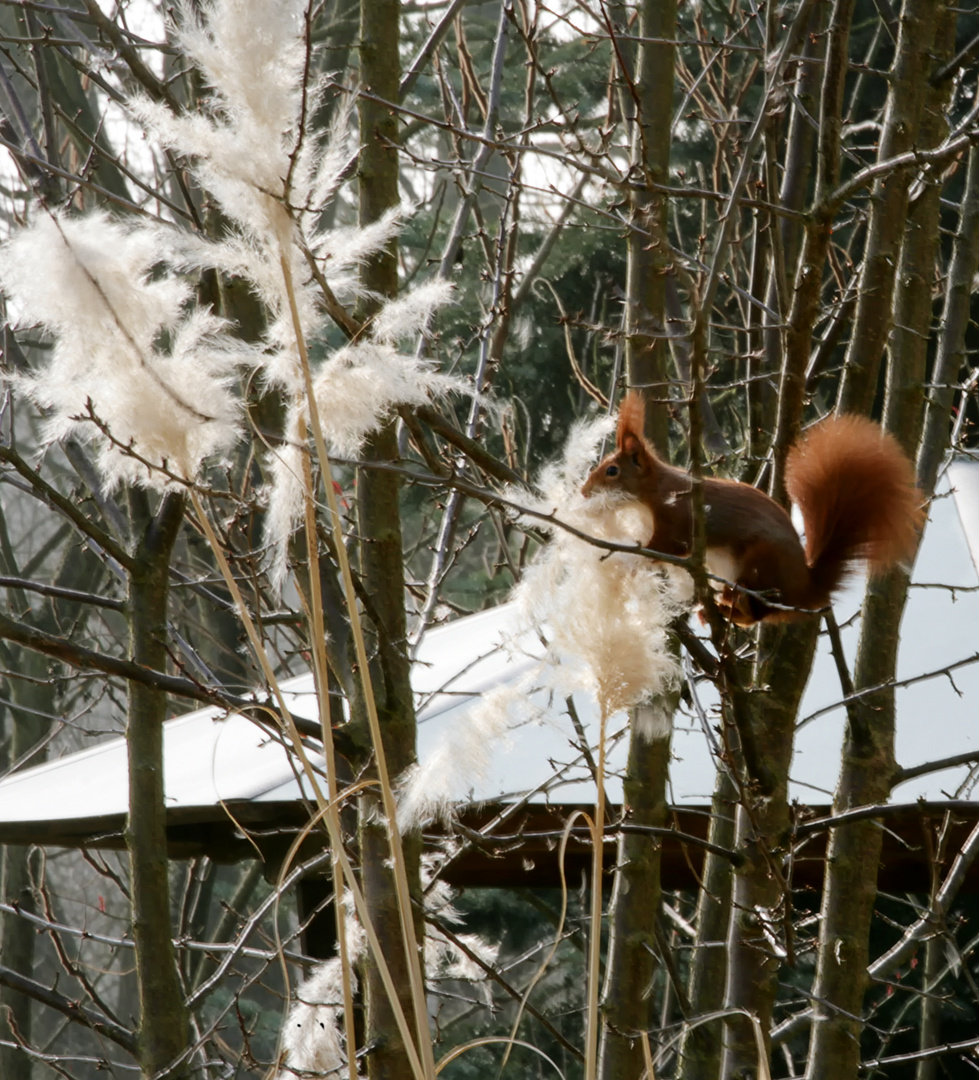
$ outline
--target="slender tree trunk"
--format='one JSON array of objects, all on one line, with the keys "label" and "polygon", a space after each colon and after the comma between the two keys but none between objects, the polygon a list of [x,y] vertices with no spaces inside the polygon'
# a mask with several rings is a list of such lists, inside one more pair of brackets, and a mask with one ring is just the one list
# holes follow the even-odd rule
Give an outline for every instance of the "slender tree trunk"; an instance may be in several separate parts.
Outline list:
[{"label": "slender tree trunk", "polygon": [[[632,136],[632,156],[636,167],[646,181],[645,189],[632,195],[631,216],[637,231],[630,231],[628,240],[625,325],[627,378],[630,385],[642,389],[652,401],[668,398],[669,351],[666,336],[666,278],[672,263],[667,241],[667,196],[655,190],[655,186],[668,184],[673,100],[674,46],[642,40],[638,47],[635,78],[630,91],[622,97],[630,109]],[[639,37],[669,42],[676,36],[677,0],[642,0],[639,9]],[[661,408],[647,408],[647,434],[658,451],[666,453],[668,410]]]},{"label": "slender tree trunk", "polygon": [[[641,0],[637,27],[641,39],[635,53],[635,75],[627,70],[620,74],[627,85],[622,98],[631,121],[634,163],[647,180],[647,189],[633,198],[631,219],[641,232],[630,231],[628,244],[625,322],[627,381],[653,400],[668,398],[669,347],[666,338],[666,276],[671,265],[667,241],[667,199],[653,187],[668,182],[675,46],[649,40],[671,41],[676,35],[676,0]],[[638,1080],[645,1068],[641,1035],[656,1024],[651,983],[656,969],[656,931],[661,908],[660,845],[636,834],[622,834],[619,841],[615,880],[609,914],[610,931],[603,996],[603,1019],[599,1057],[599,1075],[608,1080]],[[629,753],[624,784],[626,812],[633,823],[664,825],[672,722],[678,696],[667,693],[643,708],[654,718],[652,737],[639,726],[637,712],[633,711]],[[667,409],[647,408],[647,433],[660,452],[667,453]]]},{"label": "slender tree trunk", "polygon": [[941,462],[948,446],[955,380],[966,361],[965,331],[969,323],[974,279],[979,267],[979,149],[974,145],[969,151],[963,203],[947,277],[935,362],[926,404],[924,424],[917,464],[919,486],[924,491],[933,491]]},{"label": "slender tree trunk", "polygon": [[[50,663],[42,654],[14,648],[18,658],[9,666],[24,676],[10,681],[11,705],[6,707],[10,722],[9,756],[5,766],[12,765],[39,743],[50,726],[44,715],[51,713],[55,697],[52,682],[48,679]],[[30,860],[31,849],[23,845],[8,845],[3,848],[1,897],[4,902],[15,905],[27,915],[36,912],[34,881]],[[29,978],[33,977],[36,934],[35,929],[16,915],[0,914],[0,957],[6,967]],[[25,994],[3,985],[0,989],[0,1039],[13,1043],[21,1040],[31,1045],[31,1001]],[[30,1080],[32,1065],[30,1055],[14,1046],[0,1046],[0,1076],[7,1080]],[[47,756],[43,751],[30,762],[39,764]]]},{"label": "slender tree trunk", "polygon": [[[358,482],[358,514],[362,540],[362,579],[382,626],[373,628],[380,662],[372,667],[379,719],[390,776],[394,779],[415,761],[415,722],[408,663],[403,599],[404,591],[401,533],[398,511],[398,486],[392,474],[362,470]],[[360,858],[364,893],[394,984],[399,988],[402,1006],[412,1028],[414,1012],[391,861],[390,845],[379,799],[372,791],[362,796],[360,819]],[[368,1075],[372,1078],[411,1078],[412,1073],[386,992],[373,964],[368,959],[364,984],[367,1012],[366,1036],[369,1043],[377,1040],[377,1049],[368,1057]],[[402,837],[412,896],[419,901],[420,835]],[[397,439],[392,425],[373,440],[368,454],[372,460],[397,459]],[[422,940],[423,923],[419,906],[414,911],[418,941]]]},{"label": "slender tree trunk", "polygon": [[[826,1076],[856,1077],[860,1058],[861,1017],[866,989],[870,930],[877,889],[877,870],[883,838],[879,823],[867,820],[833,831],[828,846],[814,997],[814,1023],[806,1076],[813,1080]],[[913,456],[922,427],[927,342],[932,322],[931,294],[939,239],[939,186],[924,190],[912,207],[898,267],[884,415],[884,425]],[[895,706],[893,689],[886,689],[855,702],[849,707],[843,761],[833,811],[888,801],[894,767]],[[868,586],[854,677],[855,690],[881,685],[894,678],[909,573],[900,568]],[[926,148],[940,143],[945,125],[942,107],[946,88],[930,87],[922,93],[920,135]],[[955,16],[943,2],[932,27],[938,62],[948,54],[954,41]]]},{"label": "slender tree trunk", "polygon": [[[778,880],[781,864],[779,852],[789,826],[787,794],[796,712],[812,663],[818,627],[816,619],[798,625],[764,626],[758,632],[758,653],[751,685],[763,689],[735,707],[744,756],[743,799],[737,818],[738,849],[746,859],[735,875],[728,943],[725,1008],[745,1010],[756,1017],[768,1037],[781,958],[773,951],[772,940],[791,952],[792,942],[785,937],[783,926],[790,926],[790,898],[785,885]],[[840,174],[840,128],[854,0],[836,0],[829,18],[819,110],[817,173],[813,203],[815,212],[806,227],[788,316],[773,445],[775,467],[771,481],[772,496],[784,500],[783,472],[786,456],[799,431],[805,399],[805,381],[832,227],[832,211],[827,201]],[[743,1019],[728,1023],[721,1076],[729,1078],[753,1074],[758,1067],[758,1054],[751,1026]]]},{"label": "slender tree trunk", "polygon": [[817,171],[812,218],[806,225],[785,336],[785,348],[780,376],[774,446],[775,466],[771,489],[776,498],[784,499],[783,474],[786,456],[799,431],[805,402],[806,376],[811,352],[813,332],[819,310],[823,278],[832,229],[832,208],[826,204],[829,196],[840,178],[842,106],[848,63],[850,27],[856,0],[835,0],[829,21],[819,113]]},{"label": "slender tree trunk", "polygon": [[[621,833],[618,844],[615,877],[609,913],[609,938],[603,999],[603,1023],[600,1051],[600,1076],[612,1080],[627,1080],[641,1077],[646,1064],[640,1035],[656,1027],[655,1002],[651,989],[658,953],[656,930],[661,904],[660,866],[661,843],[636,833]],[[629,824],[664,827],[667,817],[666,787],[670,754],[670,738],[677,695],[663,695],[648,706],[642,706],[644,727],[653,734],[631,736],[624,786],[624,814]]]},{"label": "slender tree trunk", "polygon": [[[860,1058],[861,1013],[866,983],[870,924],[877,892],[877,871],[883,837],[879,822],[865,821],[832,831],[827,850],[814,999],[813,1027],[806,1077],[815,1080],[830,1076],[844,1080],[856,1077]],[[894,768],[894,694],[890,687],[857,701],[849,711],[840,778],[833,806],[834,814],[858,806],[884,802],[888,799]],[[856,689],[871,687],[894,676],[899,638],[898,628],[908,582],[907,574],[895,572],[869,586],[863,609],[863,627],[854,679]]]},{"label": "slender tree trunk", "polygon": [[[768,327],[771,317],[763,315],[754,304],[748,304],[745,339],[747,349],[745,399],[747,427],[747,458],[743,470],[743,479],[752,483],[758,462],[764,458],[774,436],[774,428],[770,421],[775,409],[775,399],[782,352],[782,330]],[[769,280],[767,304],[772,309],[776,283],[770,265],[772,256],[773,214],[757,208],[754,212],[750,291],[753,296],[760,296],[765,289],[766,276]]]},{"label": "slender tree trunk", "polygon": [[[358,518],[361,537],[361,576],[377,622],[372,629],[377,658],[374,686],[388,767],[393,780],[415,760],[415,722],[406,641],[405,590],[398,479],[395,474],[366,468],[358,474]],[[409,1024],[414,1031],[413,1006],[386,829],[375,793],[363,795],[360,822],[361,871],[365,898]],[[398,203],[397,116],[379,102],[360,98],[360,223],[369,225]],[[396,0],[361,0],[360,74],[363,85],[383,101],[398,101],[400,75],[399,52],[400,3]],[[366,1061],[370,1080],[406,1078],[413,1076],[387,995],[373,964],[368,959],[365,972],[366,1038],[377,1045]],[[375,295],[394,298],[398,291],[397,247],[393,244],[363,267],[361,283]],[[370,439],[362,454],[367,461],[397,461],[397,435],[393,421]],[[419,897],[420,837],[403,838],[411,893]],[[414,917],[422,941],[420,908],[416,907]],[[359,313],[363,318],[372,312],[369,304]]]},{"label": "slender tree trunk", "polygon": [[[132,929],[135,946],[140,1018],[139,1037],[140,1063],[144,1075],[151,1078],[186,1050],[190,1026],[176,964],[172,935],[163,768],[163,723],[167,717],[166,693],[134,681],[129,683],[129,712],[127,730],[129,777],[129,817],[125,836],[130,857],[132,885]],[[156,516],[149,515],[145,493],[135,490],[131,496],[135,523],[144,527],[134,555],[135,567],[130,578],[130,635],[133,661],[160,672],[167,668],[167,606],[170,555],[184,514],[182,496],[166,495]]]},{"label": "slender tree trunk", "polygon": [[[874,186],[855,315],[838,402],[839,412],[869,413],[874,401],[883,355],[891,328],[896,267],[903,237],[894,224],[905,220],[908,208],[908,189],[913,171],[895,170],[882,177]],[[900,27],[877,160],[885,161],[916,146],[928,68],[931,61],[939,0],[905,0],[900,19]]]},{"label": "slender tree trunk", "polygon": [[[830,4],[820,3],[814,7],[804,45],[784,146],[784,167],[778,205],[802,213],[811,181],[815,158],[816,133],[810,119],[819,112],[819,94],[827,43],[825,30]],[[762,320],[762,334],[750,337],[746,393],[749,427],[749,482],[761,459],[767,454],[775,433],[776,396],[779,374],[783,363],[784,327],[772,325],[771,316],[760,313],[754,305],[748,305],[750,324]],[[780,314],[779,323],[783,323],[791,307],[791,290],[804,236],[802,222],[797,218],[759,211],[766,219],[760,223],[762,256],[752,281],[754,295],[761,295],[763,274],[768,271],[767,306]],[[768,161],[765,189],[775,198],[776,161]],[[772,259],[773,245],[781,246],[776,258]]]},{"label": "slender tree trunk", "polygon": [[[913,458],[917,451],[923,424],[927,355],[933,320],[933,300],[940,245],[942,179],[930,175],[908,211],[907,225],[897,270],[894,304],[894,325],[890,339],[884,414],[884,424],[902,444],[907,454]],[[935,86],[926,83],[923,95],[918,143],[924,150],[939,146],[946,136],[948,127],[945,113],[949,91],[949,82]],[[956,16],[947,2],[942,2],[936,17],[935,44],[929,61],[935,69],[950,56],[955,40]]]},{"label": "slender tree trunk", "polygon": [[[727,965],[727,947],[726,936],[730,919],[733,869],[729,860],[708,851],[704,864],[703,882],[698,897],[696,935],[690,966],[688,989],[691,1022],[723,1008]],[[719,1020],[688,1027],[681,1045],[678,1080],[717,1080],[722,1056],[721,1024]],[[731,771],[736,765],[718,766],[711,808],[709,842],[729,850],[734,848],[736,837],[735,823],[738,792]]]},{"label": "slender tree trunk", "polygon": [[[751,685],[764,689],[733,703],[743,750],[742,802],[737,815],[737,850],[746,858],[735,874],[730,912],[724,1006],[744,1010],[756,1017],[767,1037],[770,1030],[779,968],[783,961],[772,946],[774,940],[791,953],[792,945],[784,930],[791,921],[790,896],[780,877],[782,847],[789,825],[787,794],[796,712],[811,666],[819,624],[814,619],[799,625],[761,627],[758,633],[758,651]],[[815,212],[804,233],[788,314],[773,440],[775,468],[770,482],[773,496],[784,500],[783,469],[786,455],[798,433],[804,405],[805,381],[831,231],[831,216],[823,202],[838,180],[840,164],[839,130],[854,0],[836,0],[829,18],[820,98],[819,153],[814,199]],[[725,1078],[754,1075],[759,1066],[753,1028],[743,1019],[727,1024],[721,1074]],[[787,252],[795,250],[800,238],[791,230],[779,238]]]},{"label": "slender tree trunk", "polygon": [[[737,813],[737,849],[746,861],[735,872],[728,939],[728,964],[724,1008],[745,1010],[759,1020],[768,1045],[779,968],[786,961],[782,951],[792,956],[793,943],[786,929],[791,923],[791,898],[781,877],[782,855],[789,831],[788,782],[798,705],[811,668],[819,621],[812,619],[800,624],[762,625],[758,635],[758,653],[751,685],[759,689],[734,704],[745,763],[742,801]],[[758,1052],[752,1026],[743,1018],[729,1022],[721,1075],[726,1079],[757,1074]]]}]

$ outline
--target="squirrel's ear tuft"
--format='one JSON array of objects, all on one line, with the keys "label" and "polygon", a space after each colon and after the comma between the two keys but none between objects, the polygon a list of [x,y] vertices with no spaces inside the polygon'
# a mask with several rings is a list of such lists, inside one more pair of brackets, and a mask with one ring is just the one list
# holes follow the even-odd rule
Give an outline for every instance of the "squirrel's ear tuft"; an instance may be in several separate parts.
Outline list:
[{"label": "squirrel's ear tuft", "polygon": [[624,434],[618,449],[623,453],[630,456],[646,458],[647,457],[645,444],[641,437],[629,431]]},{"label": "squirrel's ear tuft", "polygon": [[[623,399],[619,410],[616,437],[617,449],[621,450],[626,449],[625,442],[627,436],[633,436],[634,439],[643,440],[645,417],[645,404],[641,395],[634,390],[628,392]],[[632,453],[633,448],[626,451]]]}]

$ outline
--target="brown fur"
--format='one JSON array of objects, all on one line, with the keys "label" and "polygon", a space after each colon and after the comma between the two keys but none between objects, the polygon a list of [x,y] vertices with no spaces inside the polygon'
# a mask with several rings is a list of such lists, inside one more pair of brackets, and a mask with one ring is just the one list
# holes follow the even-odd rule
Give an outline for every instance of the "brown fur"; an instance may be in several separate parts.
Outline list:
[{"label": "brown fur", "polygon": [[[867,418],[847,416],[822,422],[789,451],[786,473],[786,488],[804,516],[807,541],[805,553],[787,511],[763,492],[747,484],[712,478],[703,479],[708,562],[719,559],[736,570],[733,583],[789,608],[812,610],[826,606],[855,560],[867,559],[871,573],[879,573],[912,554],[922,515],[912,467],[895,440]],[[616,449],[595,468],[581,490],[586,496],[597,490],[620,491],[643,502],[653,513],[654,529],[647,546],[668,555],[688,556],[692,542],[691,480],[688,474],[661,461],[643,437],[644,401],[632,391],[621,402],[616,434]],[[762,599],[726,586],[718,600],[734,621],[745,626],[764,618],[785,618],[804,613],[773,608]]]}]

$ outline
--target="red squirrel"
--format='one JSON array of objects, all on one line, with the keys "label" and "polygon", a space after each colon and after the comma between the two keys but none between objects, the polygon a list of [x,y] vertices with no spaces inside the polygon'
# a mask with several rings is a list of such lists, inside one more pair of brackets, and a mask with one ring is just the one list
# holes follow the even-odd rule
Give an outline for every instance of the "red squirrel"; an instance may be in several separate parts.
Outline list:
[{"label": "red squirrel", "polygon": [[[911,464],[893,437],[867,418],[848,415],[821,421],[789,450],[784,484],[791,499],[800,509],[805,523],[805,551],[787,510],[761,490],[735,480],[703,478],[707,570],[750,593],[724,585],[716,603],[738,626],[797,617],[827,606],[854,560],[866,560],[873,575],[911,556],[923,515]],[[644,438],[644,401],[637,392],[628,392],[619,410],[615,449],[593,470],[581,490],[585,497],[599,491],[620,492],[640,501],[653,515],[653,531],[646,547],[671,556],[689,556],[692,545],[692,483],[689,473],[662,462]]]}]

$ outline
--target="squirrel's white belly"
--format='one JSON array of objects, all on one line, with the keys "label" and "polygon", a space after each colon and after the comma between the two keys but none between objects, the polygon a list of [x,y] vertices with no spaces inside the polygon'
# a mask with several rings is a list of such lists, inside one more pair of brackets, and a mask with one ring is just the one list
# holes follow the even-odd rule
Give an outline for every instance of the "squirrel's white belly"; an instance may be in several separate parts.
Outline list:
[{"label": "squirrel's white belly", "polygon": [[[705,554],[705,562],[708,573],[727,582],[735,583],[738,575],[739,567],[729,547],[725,546],[707,547]],[[711,585],[717,593],[725,587],[722,582],[712,580]]]},{"label": "squirrel's white belly", "polygon": [[[738,565],[728,547],[708,547],[705,553],[705,563],[708,574],[713,576],[710,581],[710,586],[717,595],[725,589],[724,583],[715,579],[720,578],[733,583],[737,578]],[[693,580],[687,570],[671,566],[668,571],[680,588],[680,591],[687,602],[693,602]],[[678,585],[682,580],[683,586]]]}]

